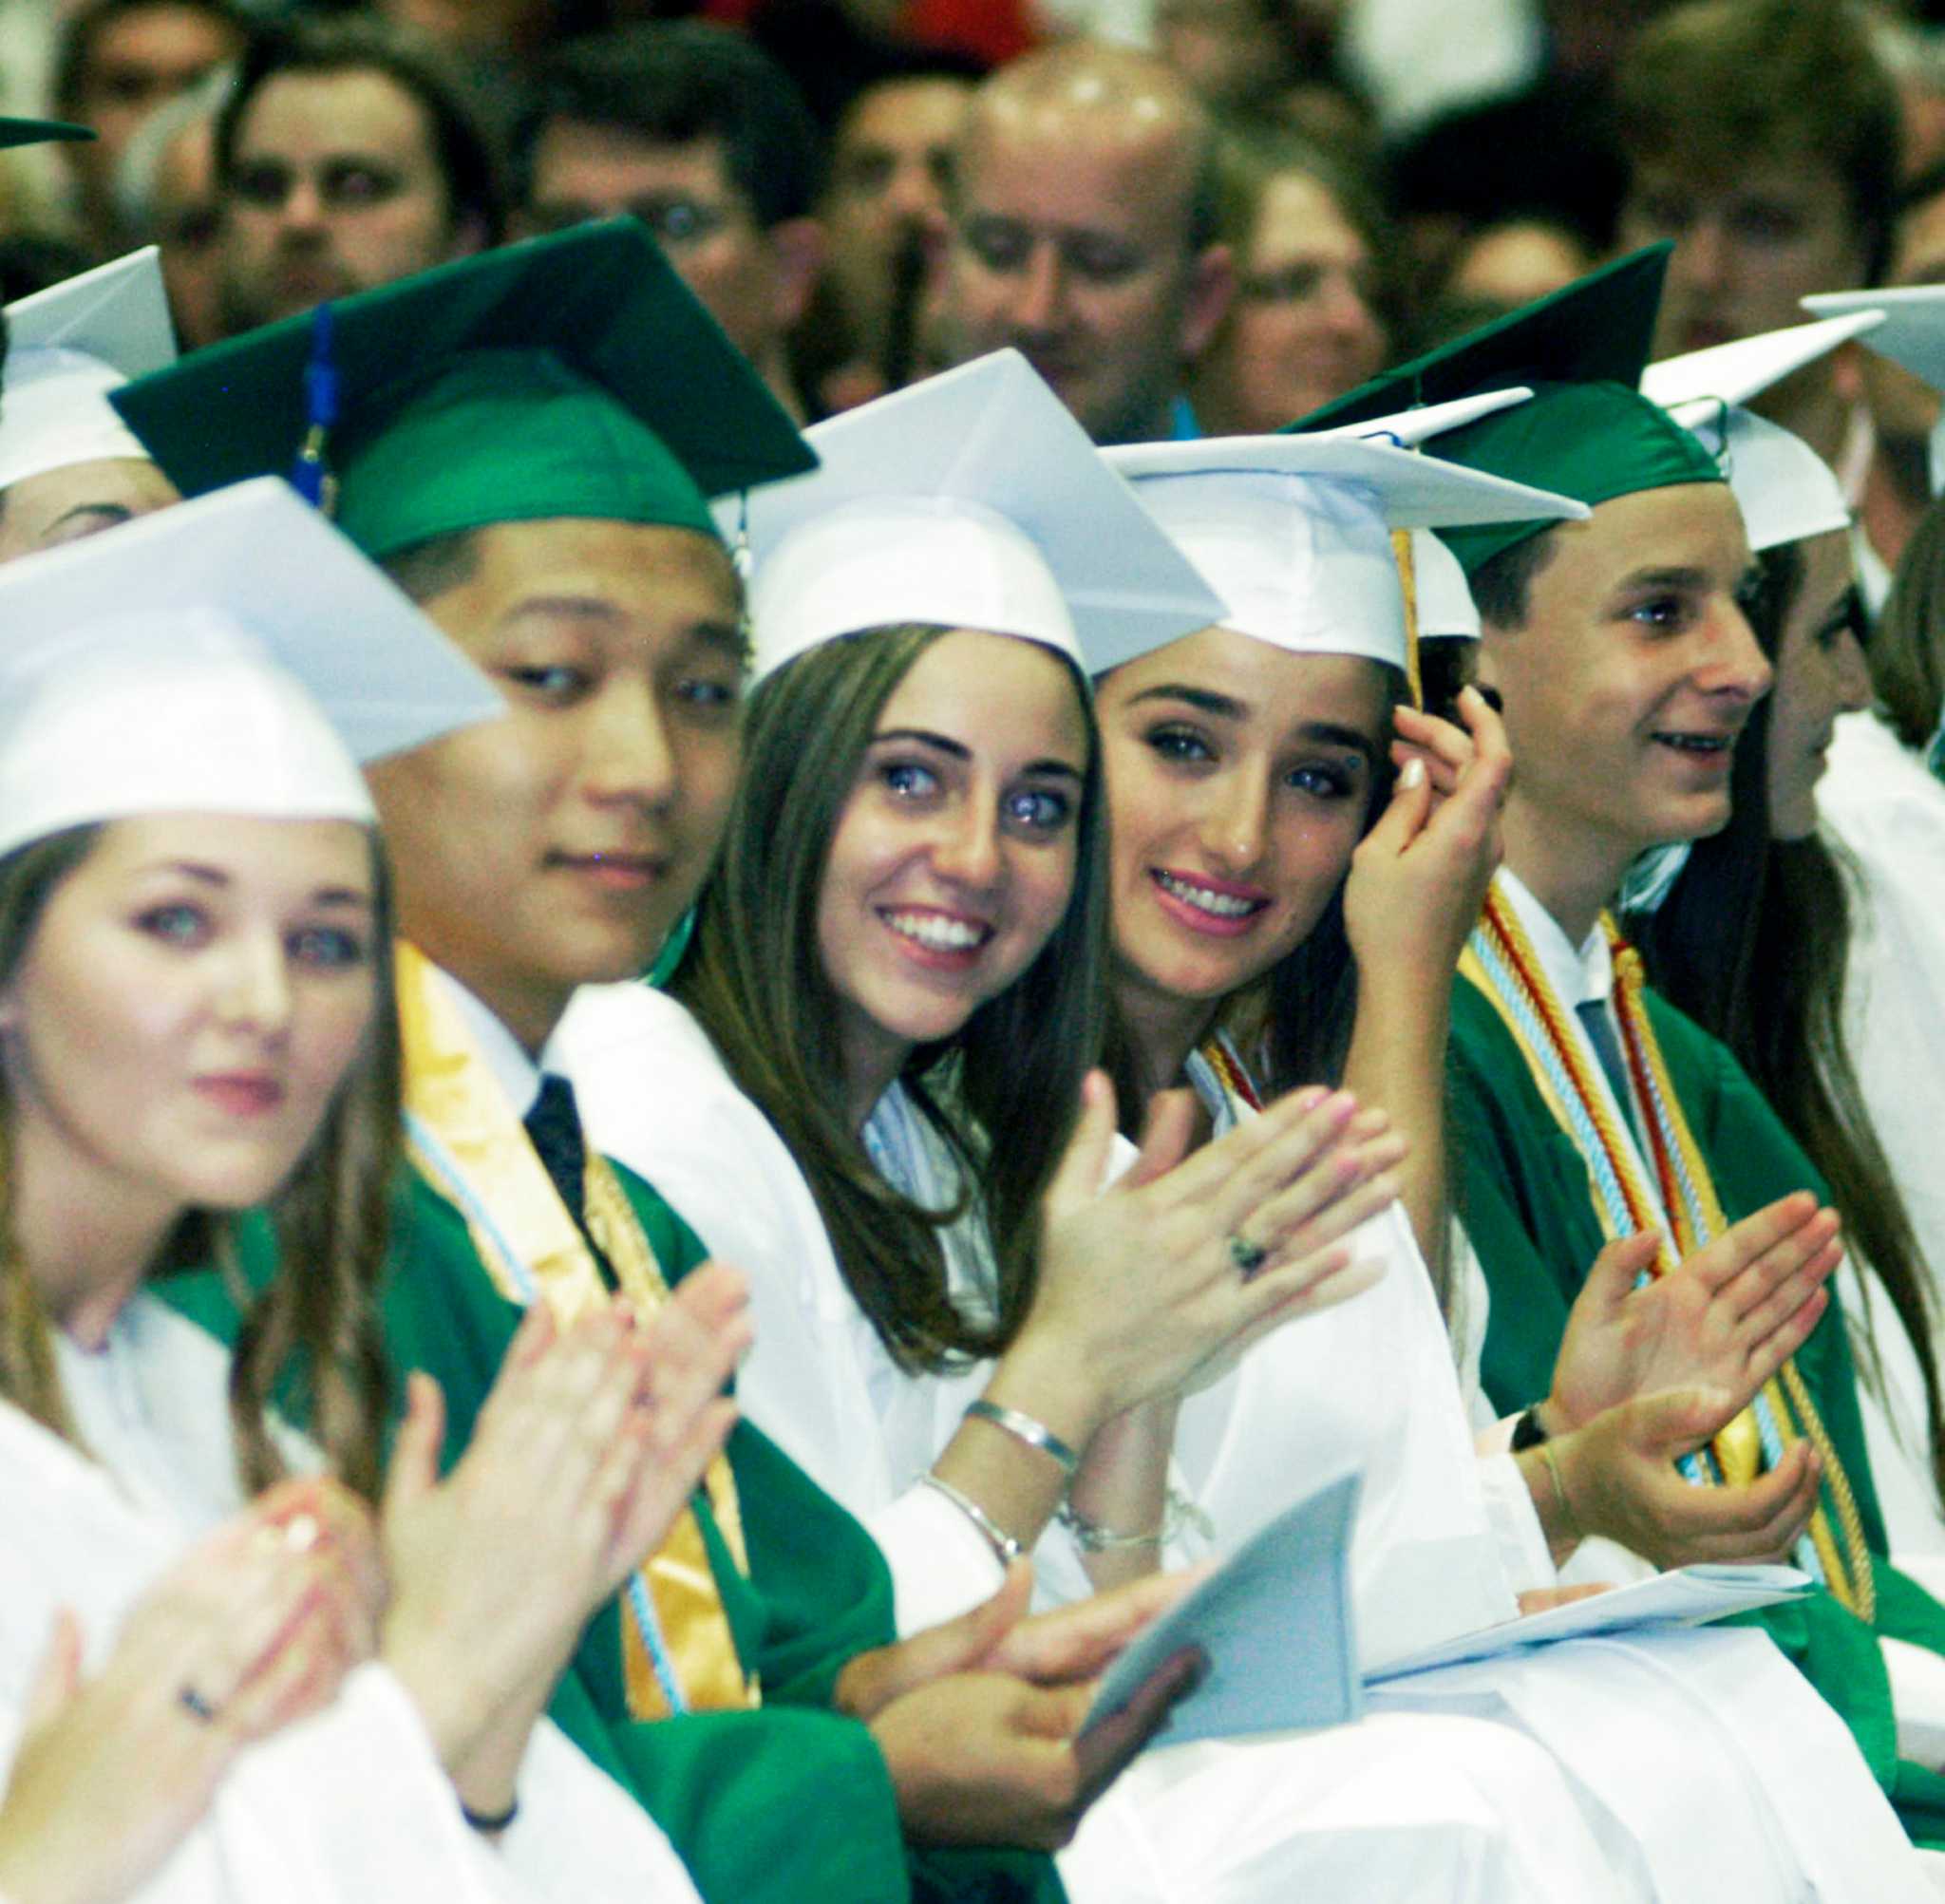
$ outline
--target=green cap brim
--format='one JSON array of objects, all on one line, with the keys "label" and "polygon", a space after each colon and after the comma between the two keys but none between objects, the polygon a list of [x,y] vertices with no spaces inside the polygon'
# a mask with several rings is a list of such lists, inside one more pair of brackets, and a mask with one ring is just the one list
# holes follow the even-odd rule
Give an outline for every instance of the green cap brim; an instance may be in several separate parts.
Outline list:
[{"label": "green cap brim", "polygon": [[[334,303],[329,343],[339,412],[325,457],[342,480],[341,522],[368,554],[382,555],[453,530],[546,516],[589,516],[710,529],[699,500],[811,470],[817,461],[789,417],[634,220],[615,219],[507,247]],[[290,474],[311,428],[308,377],[319,330],[313,312],[204,349],[113,393],[113,403],[184,495],[203,493],[258,474]]]},{"label": "green cap brim", "polygon": [[1671,245],[1666,241],[1639,250],[1550,294],[1379,376],[1288,426],[1305,432],[1367,422],[1411,407],[1518,386],[1599,382],[1636,386],[1648,363]]},{"label": "green cap brim", "polygon": [[39,143],[90,141],[98,136],[92,128],[70,123],[44,119],[0,116],[0,148],[21,147]]},{"label": "green cap brim", "polygon": [[[1725,481],[1724,473],[1702,442],[1631,386],[1604,382],[1538,385],[1532,400],[1430,440],[1430,454],[1479,471],[1558,491],[1592,506],[1654,488]],[[1439,533],[1470,577],[1493,556],[1554,526],[1546,520],[1440,529]]]}]

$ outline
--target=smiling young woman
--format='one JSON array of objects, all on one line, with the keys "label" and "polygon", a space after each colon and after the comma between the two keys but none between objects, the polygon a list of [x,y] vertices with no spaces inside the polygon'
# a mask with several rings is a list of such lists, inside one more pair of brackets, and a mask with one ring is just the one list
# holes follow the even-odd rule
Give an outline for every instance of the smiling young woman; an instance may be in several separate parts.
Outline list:
[{"label": "smiling young woman", "polygon": [[[0,1561],[0,1886],[11,1899],[240,1900],[285,1891],[347,1902],[398,1886],[440,1897],[695,1895],[659,1834],[537,1724],[560,1665],[639,1516],[658,1534],[674,1507],[644,1475],[653,1410],[639,1402],[647,1333],[529,1330],[472,1451],[440,1482],[438,1395],[415,1381],[376,1519],[388,1391],[376,1315],[400,1121],[388,883],[358,761],[490,716],[496,697],[409,605],[281,484],[265,482],[7,572],[0,676],[0,1484],[12,1538]],[[566,1564],[520,1571],[528,1626],[491,1636],[452,1633],[453,1579],[503,1569],[508,1513],[538,1541],[550,1499],[589,1534]],[[150,1282],[214,1255],[245,1305],[234,1350],[164,1304]],[[741,1337],[691,1361],[684,1417],[719,1442],[728,1419],[715,1393]],[[251,561],[274,544],[307,578],[301,600]],[[346,680],[341,637],[350,624],[373,637],[366,670]],[[268,1227],[282,1268],[245,1276]],[[535,1815],[495,1853],[519,1791]],[[302,1402],[308,1437],[279,1412]],[[683,1384],[679,1351],[657,1370]]]}]

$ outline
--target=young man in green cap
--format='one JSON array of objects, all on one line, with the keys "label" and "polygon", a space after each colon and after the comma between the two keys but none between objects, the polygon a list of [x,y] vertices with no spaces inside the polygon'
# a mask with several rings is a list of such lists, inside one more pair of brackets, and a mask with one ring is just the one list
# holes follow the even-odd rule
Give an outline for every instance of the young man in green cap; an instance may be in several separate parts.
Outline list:
[{"label": "young man in green cap", "polygon": [[[386,1320],[395,1366],[433,1373],[446,1396],[448,1458],[462,1450],[527,1303],[541,1297],[565,1317],[620,1293],[650,1308],[705,1252],[651,1187],[587,1154],[566,1079],[547,1073],[543,1046],[578,984],[639,973],[680,916],[710,858],[738,767],[741,592],[706,498],[808,468],[813,460],[792,425],[635,226],[617,222],[497,253],[223,345],[127,390],[123,409],[182,484],[200,491],[311,446],[307,481],[329,466],[341,523],[502,687],[510,712],[469,745],[431,745],[373,777],[400,886],[399,994],[411,1178],[401,1200]],[[667,1542],[591,1626],[550,1707],[570,1737],[652,1812],[709,1900],[1059,1896],[1051,1863],[1034,1852],[953,1849],[963,1844],[1050,1848],[1160,1720],[1180,1672],[1087,1742],[1075,1741],[1094,1671],[1165,1597],[1165,1587],[1055,1622],[1020,1624],[1024,1579],[967,1619],[895,1646],[888,1574],[870,1537],[757,1431],[742,1424]],[[465,1792],[475,1812],[503,1811],[516,1794],[504,1775],[497,1791]],[[423,372],[398,371],[398,338],[414,338]]]},{"label": "young man in green cap", "polygon": [[[1513,1444],[1531,1447],[1562,1425],[1553,1374],[1571,1303],[1606,1241],[1647,1232],[1660,1239],[1642,1271],[1673,1274],[1729,1224],[1785,1197],[1825,1193],[1813,1168],[1727,1052],[1652,993],[1607,914],[1631,866],[1651,848],[1706,836],[1728,822],[1733,745],[1771,675],[1738,602],[1751,563],[1743,523],[1722,472],[1698,442],[1639,393],[1669,247],[1652,248],[1353,393],[1304,424],[1332,425],[1407,404],[1532,385],[1534,400],[1438,438],[1432,451],[1473,467],[1561,490],[1593,505],[1587,522],[1450,532],[1481,612],[1481,679],[1501,694],[1517,776],[1504,816],[1505,860],[1460,970],[1452,1035],[1466,1227],[1492,1291],[1482,1375],[1498,1407],[1521,1415]],[[1915,1837],[1945,1839],[1945,1781],[1936,1770],[1941,1701],[1924,1692],[1945,1650],[1945,1608],[1890,1565],[1864,1444],[1842,1316],[1835,1302],[1801,1350],[1753,1400],[1698,1388],[1653,1398],[1683,1472],[1721,1499],[1720,1539],[1750,1558],[1785,1550],[1828,1590],[1760,1617],[1842,1715]],[[1628,1547],[1589,1541],[1579,1566],[1604,1580],[1706,1555],[1646,1525]],[[1815,1484],[1808,1519],[1772,1505],[1782,1482]],[[1557,1506],[1567,1526],[1596,1518],[1561,1487]]]}]

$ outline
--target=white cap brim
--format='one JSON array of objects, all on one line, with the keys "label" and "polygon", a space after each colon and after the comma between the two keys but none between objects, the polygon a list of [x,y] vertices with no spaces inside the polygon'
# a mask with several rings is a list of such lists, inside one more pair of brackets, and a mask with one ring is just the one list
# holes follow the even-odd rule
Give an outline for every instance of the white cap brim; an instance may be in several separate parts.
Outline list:
[{"label": "white cap brim", "polygon": [[805,433],[821,461],[819,470],[718,502],[715,517],[731,548],[746,548],[750,571],[749,617],[757,679],[821,642],[874,626],[918,621],[1014,635],[1057,648],[1092,674],[1218,620],[1222,606],[1153,524],[1069,413],[1016,350],[998,351],[838,417]]},{"label": "white cap brim", "polygon": [[211,812],[369,820],[371,810],[357,766],[505,711],[491,685],[398,589],[279,480],[264,478],[142,518],[120,529],[0,567],[0,853],[78,824],[157,812]]}]

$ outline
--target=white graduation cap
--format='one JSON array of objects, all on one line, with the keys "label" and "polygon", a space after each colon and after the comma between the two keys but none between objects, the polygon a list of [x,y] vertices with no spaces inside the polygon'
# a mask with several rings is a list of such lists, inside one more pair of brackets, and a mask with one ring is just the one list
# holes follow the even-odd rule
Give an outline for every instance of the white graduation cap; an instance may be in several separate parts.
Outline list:
[{"label": "white graduation cap", "polygon": [[917,621],[1020,636],[1060,649],[1091,674],[1218,620],[1223,606],[1148,518],[1065,406],[1016,350],[1006,349],[843,414],[805,432],[821,468],[717,503],[717,522],[733,548],[747,540],[754,676],[759,679],[820,642],[870,627]]},{"label": "white graduation cap", "polygon": [[1642,394],[1667,410],[1690,402],[1710,399],[1740,405],[1853,338],[1874,330],[1883,323],[1882,313],[1875,308],[1846,310],[1843,313],[1728,342],[1649,365],[1639,382]]},{"label": "white graduation cap", "polygon": [[1883,320],[1873,311],[1857,311],[1715,346],[1649,367],[1641,380],[1641,391],[1699,438],[1719,462],[1741,508],[1752,552],[1850,527],[1851,514],[1837,478],[1821,457],[1793,433],[1740,406],[1849,339],[1875,331]]},{"label": "white graduation cap", "polygon": [[1429,529],[1414,528],[1410,532],[1417,633],[1420,639],[1480,639],[1482,631],[1480,617],[1463,565],[1446,544]]},{"label": "white graduation cap", "polygon": [[1278,434],[1117,447],[1102,453],[1133,484],[1142,504],[1226,604],[1218,625],[1292,650],[1360,655],[1404,669],[1408,666],[1403,595],[1390,538],[1391,530],[1513,521],[1583,519],[1591,512],[1573,499],[1377,442],[1346,435]]},{"label": "white graduation cap", "polygon": [[[1870,349],[1900,365],[1936,389],[1945,393],[1945,286],[1926,285],[1812,294],[1801,300],[1806,308],[1827,315],[1868,311],[1880,312],[1884,321],[1864,339]],[[1930,476],[1933,495],[1945,494],[1945,419],[1941,419],[1930,438]]]},{"label": "white graduation cap", "polygon": [[0,492],[28,477],[86,462],[125,458],[149,460],[148,452],[111,407],[106,393],[133,378],[171,365],[178,355],[157,249],[153,245],[19,300],[6,308],[8,351],[0,389]]},{"label": "white graduation cap", "polygon": [[262,478],[139,519],[109,536],[87,538],[0,567],[0,854],[79,824],[156,812],[244,814],[271,818],[373,819],[359,764],[505,711],[492,686],[387,577],[279,479]]},{"label": "white graduation cap", "polygon": [[1534,393],[1530,386],[1510,386],[1435,404],[1420,405],[1405,411],[1306,434],[1322,439],[1390,440],[1397,447],[1415,448],[1435,437],[1530,399]]}]

